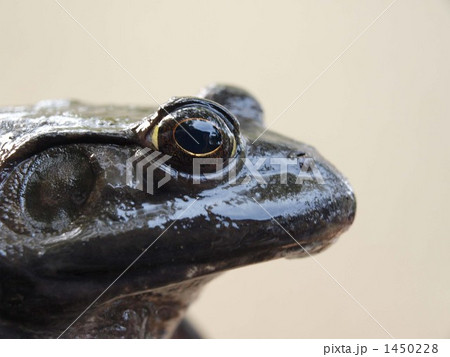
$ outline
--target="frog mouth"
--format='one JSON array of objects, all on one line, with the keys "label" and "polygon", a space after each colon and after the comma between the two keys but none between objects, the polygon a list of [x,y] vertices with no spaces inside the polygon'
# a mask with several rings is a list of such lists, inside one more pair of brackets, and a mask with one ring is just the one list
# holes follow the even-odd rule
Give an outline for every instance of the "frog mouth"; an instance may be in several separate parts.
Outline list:
[{"label": "frog mouth", "polygon": [[[198,246],[185,244],[181,253],[177,241],[177,237],[168,231],[158,242],[142,255],[136,252],[126,254],[129,258],[118,261],[113,260],[94,266],[90,266],[85,262],[72,262],[61,266],[49,276],[66,279],[67,281],[88,278],[104,284],[125,273],[122,281],[118,280],[117,285],[128,289],[133,286],[132,290],[143,291],[160,287],[165,285],[216,274],[235,268],[280,258],[285,258],[289,259],[307,257],[320,252],[335,242],[339,235],[349,228],[354,218],[354,206],[350,205],[349,215],[343,220],[329,221],[312,226],[307,230],[296,224],[296,232],[283,227],[292,227],[293,222],[303,220],[296,218],[286,220],[276,219],[280,224],[278,230],[274,231],[272,227],[274,222],[270,219],[263,222],[246,222],[253,227],[260,226],[260,231],[250,230],[238,239],[219,247],[218,242],[216,247],[210,250],[211,242],[204,246]],[[231,238],[225,235],[221,237],[215,237],[217,242]],[[128,237],[115,237],[116,241],[126,240]],[[87,254],[85,250],[80,256],[86,258]],[[95,247],[87,247],[91,251],[96,251]],[[204,236],[204,232],[200,231],[197,235]],[[142,239],[148,235],[141,232]]]},{"label": "frog mouth", "polygon": [[[147,228],[136,228],[136,221],[129,220],[130,230],[122,221],[108,227],[98,226],[90,231],[78,230],[72,238],[66,234],[60,239],[49,241],[44,255],[34,260],[35,272],[43,277],[73,280],[92,278],[99,281],[113,279],[125,269],[139,256],[127,273],[131,280],[142,280],[145,287],[156,286],[215,273],[250,264],[281,258],[299,258],[317,253],[329,246],[351,225],[355,217],[356,203],[353,192],[345,182],[336,180],[336,188],[326,190],[320,200],[316,198],[311,203],[302,201],[303,191],[296,197],[289,197],[275,201],[258,201],[252,197],[241,197],[242,210],[226,210],[219,204],[220,210],[207,210],[214,198],[209,199],[203,198],[203,204],[190,211],[187,217],[165,222],[164,226],[155,225]],[[164,207],[153,205],[141,213],[140,222],[149,222],[150,218],[165,212],[169,217],[175,214]],[[186,201],[179,211],[189,206]],[[99,236],[98,232],[106,232],[105,236]]]}]

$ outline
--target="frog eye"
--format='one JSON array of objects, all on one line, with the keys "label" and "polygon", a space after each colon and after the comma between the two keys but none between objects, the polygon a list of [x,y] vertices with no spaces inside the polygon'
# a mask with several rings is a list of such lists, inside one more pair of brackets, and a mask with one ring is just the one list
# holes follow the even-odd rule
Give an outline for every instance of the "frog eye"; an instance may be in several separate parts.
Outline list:
[{"label": "frog eye", "polygon": [[[15,201],[15,205],[5,207],[1,204],[0,211],[6,215],[13,215],[17,217],[9,217],[8,222],[12,223],[16,231],[31,231],[35,228],[45,231],[60,231],[65,228],[83,212],[83,208],[90,196],[96,181],[95,168],[85,153],[79,149],[70,147],[55,147],[40,153],[19,165],[4,183],[1,194],[9,201]],[[25,222],[22,227],[21,222]]]},{"label": "frog eye", "polygon": [[147,145],[163,153],[171,156],[171,164],[177,169],[186,172],[191,172],[194,158],[221,158],[225,166],[227,161],[238,154],[240,141],[239,126],[236,119],[226,109],[211,101],[194,98],[178,98],[162,107],[157,113],[145,138]]}]

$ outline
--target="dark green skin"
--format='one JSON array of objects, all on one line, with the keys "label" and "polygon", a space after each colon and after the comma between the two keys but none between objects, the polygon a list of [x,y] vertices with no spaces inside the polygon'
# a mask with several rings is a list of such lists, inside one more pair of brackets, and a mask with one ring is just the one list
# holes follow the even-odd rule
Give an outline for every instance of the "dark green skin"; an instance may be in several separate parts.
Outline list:
[{"label": "dark green skin", "polygon": [[[203,90],[200,96],[221,104],[239,120],[242,142],[240,155],[247,157],[312,157],[325,182],[324,186],[312,180],[299,185],[292,183],[296,176],[289,170],[288,185],[280,184],[279,165],[267,166],[261,171],[268,183],[265,187],[255,182],[232,184],[225,181],[196,185],[180,179],[172,181],[152,195],[126,185],[123,178],[126,160],[143,146],[143,132],[152,124],[147,119],[156,109],[142,107],[114,106],[94,106],[72,101],[52,101],[24,107],[4,108],[0,112],[0,335],[4,337],[57,337],[65,330],[63,337],[157,337],[185,336],[181,330],[175,332],[187,308],[203,285],[222,272],[234,268],[278,258],[308,256],[303,249],[255,202],[254,198],[311,254],[319,252],[331,244],[353,222],[356,206],[354,194],[345,178],[310,146],[268,131],[253,145],[252,141],[264,130],[261,107],[251,95],[240,89],[227,86],[212,86]],[[82,171],[79,176],[87,182],[95,182],[89,197],[72,216],[63,219],[63,224],[51,228],[33,223],[23,207],[21,186],[29,173],[22,168],[32,165],[45,165],[58,150],[68,153],[65,161],[58,164],[62,173]],[[66,329],[118,276],[166,229],[160,239],[67,330]],[[27,207],[35,214],[41,214],[39,204],[46,197],[34,197]],[[96,169],[87,176],[82,164],[89,157]],[[245,165],[238,169],[238,178],[248,173]],[[182,212],[192,203],[191,207],[177,220]]]}]

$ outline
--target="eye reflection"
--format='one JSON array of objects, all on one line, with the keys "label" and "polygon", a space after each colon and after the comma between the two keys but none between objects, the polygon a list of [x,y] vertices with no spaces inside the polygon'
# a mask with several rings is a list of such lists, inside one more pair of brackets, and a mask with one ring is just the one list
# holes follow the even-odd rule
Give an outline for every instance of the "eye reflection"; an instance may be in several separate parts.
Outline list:
[{"label": "eye reflection", "polygon": [[202,156],[211,154],[220,148],[222,144],[222,135],[220,131],[212,122],[199,118],[189,119],[182,120],[173,130],[173,137],[180,148],[189,153],[198,156]]}]

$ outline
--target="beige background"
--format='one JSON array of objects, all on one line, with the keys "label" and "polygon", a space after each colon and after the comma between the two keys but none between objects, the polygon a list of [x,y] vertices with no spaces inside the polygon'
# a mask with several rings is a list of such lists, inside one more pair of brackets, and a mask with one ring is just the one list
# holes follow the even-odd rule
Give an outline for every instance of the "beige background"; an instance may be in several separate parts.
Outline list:
[{"label": "beige background", "polygon": [[[446,0],[399,0],[310,88],[297,103],[273,125],[274,130],[314,145],[350,178],[358,199],[358,211],[354,225],[335,246],[316,257],[333,275],[395,337],[450,337],[450,261],[449,172],[450,86],[450,2]],[[231,1],[75,1],[61,0],[62,5],[161,103],[173,95],[193,95],[202,86],[214,81],[231,83],[245,87],[258,97],[266,110],[266,120],[270,123],[297,96],[389,5],[390,0],[300,1]],[[189,314],[209,337],[273,337],[382,338],[388,336],[359,306],[310,259],[292,261],[281,260],[228,272],[208,286]],[[47,98],[71,97],[96,103],[127,103],[154,104],[152,98],[116,63],[53,1],[3,1],[0,6],[0,105],[26,104]]]}]

